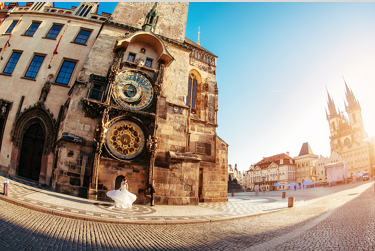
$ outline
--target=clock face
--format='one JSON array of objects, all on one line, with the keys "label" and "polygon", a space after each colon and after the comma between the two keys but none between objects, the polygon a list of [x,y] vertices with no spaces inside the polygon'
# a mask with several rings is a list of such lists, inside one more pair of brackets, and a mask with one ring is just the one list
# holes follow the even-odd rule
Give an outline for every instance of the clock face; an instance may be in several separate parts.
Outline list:
[{"label": "clock face", "polygon": [[117,75],[113,90],[113,96],[117,103],[123,107],[135,110],[143,110],[149,106],[153,98],[153,90],[152,86],[150,82],[146,77],[139,73],[129,72],[124,72]]},{"label": "clock face", "polygon": [[132,159],[138,156],[142,151],[145,145],[145,137],[142,129],[136,123],[127,120],[123,120],[115,123],[108,129],[106,137],[107,145],[112,154],[118,158],[127,160]]}]

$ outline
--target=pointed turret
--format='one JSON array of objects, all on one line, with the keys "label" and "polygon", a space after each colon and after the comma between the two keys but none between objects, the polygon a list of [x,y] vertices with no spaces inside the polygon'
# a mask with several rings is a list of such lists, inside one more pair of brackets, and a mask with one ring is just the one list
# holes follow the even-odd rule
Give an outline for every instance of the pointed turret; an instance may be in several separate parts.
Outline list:
[{"label": "pointed turret", "polygon": [[346,110],[347,111],[354,108],[360,108],[360,106],[353,93],[351,89],[350,91],[345,81],[346,93],[347,104],[345,104]]},{"label": "pointed turret", "polygon": [[334,116],[338,114],[336,110],[334,102],[330,96],[328,92],[328,91],[327,89],[328,99],[328,103],[327,101],[328,106],[329,116]]},{"label": "pointed turret", "polygon": [[150,11],[147,15],[146,17],[143,25],[142,28],[143,31],[153,31],[154,26],[155,27],[157,20],[157,13],[156,9],[157,5],[157,2],[155,2],[155,3]]}]

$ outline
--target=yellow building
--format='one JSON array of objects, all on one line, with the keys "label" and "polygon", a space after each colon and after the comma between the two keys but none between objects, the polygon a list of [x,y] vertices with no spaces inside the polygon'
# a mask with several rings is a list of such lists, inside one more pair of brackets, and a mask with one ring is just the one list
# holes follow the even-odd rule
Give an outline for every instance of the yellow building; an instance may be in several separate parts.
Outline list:
[{"label": "yellow building", "polygon": [[302,146],[300,152],[298,156],[294,157],[294,159],[296,163],[296,183],[302,183],[305,181],[310,180],[315,182],[316,180],[316,170],[315,165],[319,155],[315,155],[307,141]]},{"label": "yellow building", "polygon": [[[56,164],[55,156],[55,146],[61,120],[62,107],[69,97],[69,92],[74,85],[80,71],[95,41],[102,24],[109,16],[97,15],[98,3],[81,3],[77,8],[67,9],[55,8],[52,2],[35,2],[20,6],[16,4],[9,5],[8,17],[3,21],[0,27],[0,44],[2,48],[0,64],[0,103],[2,110],[0,118],[0,140],[1,144],[0,153],[0,170],[12,176],[19,176],[33,180],[41,185],[50,185],[53,177]],[[79,177],[79,182],[84,181]]]}]

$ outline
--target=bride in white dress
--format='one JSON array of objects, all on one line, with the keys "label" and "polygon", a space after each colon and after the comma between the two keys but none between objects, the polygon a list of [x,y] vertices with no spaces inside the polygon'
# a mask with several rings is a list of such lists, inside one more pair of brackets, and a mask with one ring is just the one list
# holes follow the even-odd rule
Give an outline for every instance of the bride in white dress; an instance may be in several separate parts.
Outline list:
[{"label": "bride in white dress", "polygon": [[121,186],[119,190],[113,190],[109,191],[105,194],[109,197],[115,201],[115,204],[108,209],[111,209],[114,207],[121,208],[131,208],[134,201],[136,200],[137,196],[134,194],[128,191],[128,182],[126,178],[125,177],[121,183]]}]

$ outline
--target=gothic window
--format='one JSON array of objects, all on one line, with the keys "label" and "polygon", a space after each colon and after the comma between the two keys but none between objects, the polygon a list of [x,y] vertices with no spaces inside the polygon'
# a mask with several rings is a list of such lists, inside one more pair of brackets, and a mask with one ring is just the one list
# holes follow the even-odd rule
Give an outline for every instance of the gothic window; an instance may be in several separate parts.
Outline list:
[{"label": "gothic window", "polygon": [[45,3],[46,2],[36,2],[32,8],[30,9],[32,10],[36,10],[37,11],[41,9]]},{"label": "gothic window", "polygon": [[189,75],[188,86],[188,92],[187,96],[186,103],[187,106],[191,106],[194,109],[196,109],[197,93],[197,79],[195,75],[191,74]]},{"label": "gothic window", "polygon": [[86,17],[88,13],[89,13],[92,8],[92,6],[82,4],[78,10],[75,15],[77,16]]},{"label": "gothic window", "polygon": [[346,138],[344,141],[344,145],[347,145],[345,146],[350,145],[350,143],[351,143],[349,138]]}]

